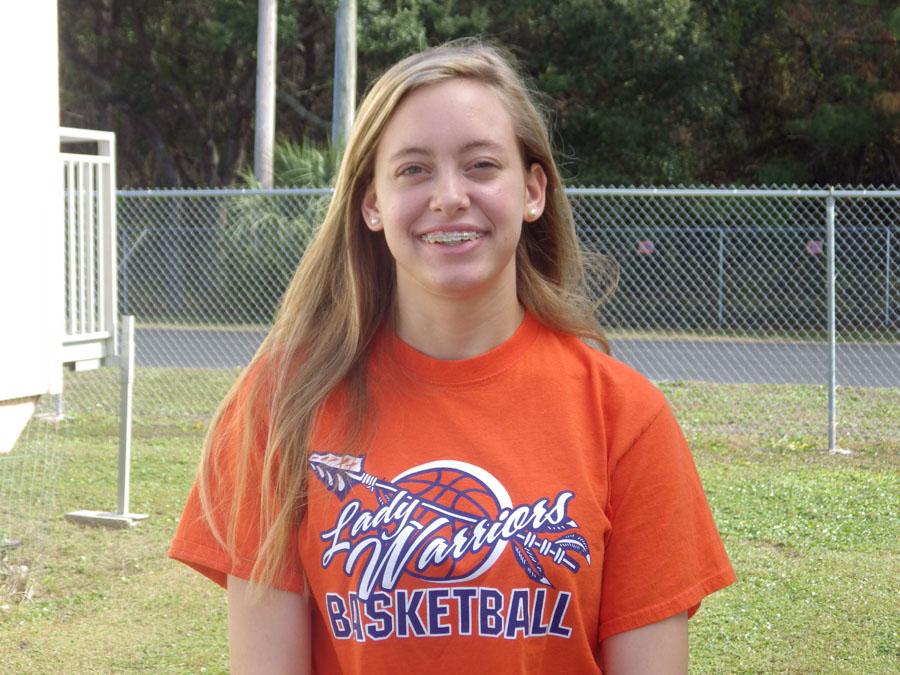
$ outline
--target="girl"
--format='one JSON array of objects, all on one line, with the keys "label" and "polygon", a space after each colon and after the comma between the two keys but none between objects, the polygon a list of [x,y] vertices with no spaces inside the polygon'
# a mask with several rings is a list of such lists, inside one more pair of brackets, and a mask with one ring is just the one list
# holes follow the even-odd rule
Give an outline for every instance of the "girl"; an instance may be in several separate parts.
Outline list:
[{"label": "girl", "polygon": [[366,97],[346,148],[330,208],[288,288],[272,331],[225,399],[211,427],[197,479],[169,553],[227,588],[231,666],[237,673],[367,672],[514,673],[687,672],[687,620],[705,596],[734,580],[683,436],[660,392],[639,374],[610,358],[588,297],[572,217],[552,154],[546,125],[509,59],[493,48],[467,40],[412,55],[385,72]]}]

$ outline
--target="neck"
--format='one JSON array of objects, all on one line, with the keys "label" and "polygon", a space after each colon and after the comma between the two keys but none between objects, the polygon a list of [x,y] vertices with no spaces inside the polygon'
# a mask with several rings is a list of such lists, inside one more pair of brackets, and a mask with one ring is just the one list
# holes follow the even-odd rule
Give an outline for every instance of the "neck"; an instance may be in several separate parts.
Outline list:
[{"label": "neck", "polygon": [[[434,358],[449,360],[470,358],[484,353],[500,345],[512,336],[523,320],[524,310],[515,295],[513,286],[512,297],[476,297],[465,300],[454,298],[433,298],[427,303],[406,301],[402,293],[398,293],[395,306],[395,331],[402,340],[415,349]],[[508,292],[500,294],[509,296]]]}]

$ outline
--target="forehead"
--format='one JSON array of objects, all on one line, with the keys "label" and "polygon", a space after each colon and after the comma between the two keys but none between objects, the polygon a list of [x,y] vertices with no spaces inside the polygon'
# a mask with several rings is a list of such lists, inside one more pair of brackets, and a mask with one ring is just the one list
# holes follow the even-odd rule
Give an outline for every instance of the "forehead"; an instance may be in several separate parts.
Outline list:
[{"label": "forehead", "polygon": [[418,88],[407,95],[393,112],[385,128],[378,146],[377,157],[383,159],[408,148],[416,148],[433,152],[467,146],[473,141],[485,141],[512,150],[519,148],[511,115],[494,88],[476,80],[459,78]]}]

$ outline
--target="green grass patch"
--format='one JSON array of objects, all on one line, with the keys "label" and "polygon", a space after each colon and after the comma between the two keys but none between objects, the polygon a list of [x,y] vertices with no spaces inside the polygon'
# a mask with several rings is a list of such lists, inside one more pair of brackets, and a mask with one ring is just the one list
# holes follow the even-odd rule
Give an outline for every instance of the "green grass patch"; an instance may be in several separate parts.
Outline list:
[{"label": "green grass patch", "polygon": [[[900,390],[841,390],[841,444],[855,450],[848,458],[825,453],[825,393],[822,387],[727,385],[672,383],[663,386],[690,440],[718,524],[740,580],[709,598],[691,623],[692,672],[895,673],[900,655],[898,595],[900,482]],[[81,672],[221,673],[227,670],[225,594],[198,574],[165,558],[165,552],[195,470],[206,421],[237,372],[141,368],[136,379],[131,509],[151,517],[130,531],[85,528],[65,522],[61,515],[71,509],[114,509],[116,496],[117,372],[109,370],[78,374],[67,381],[66,407],[72,418],[59,428],[64,437],[62,467],[48,488],[55,493],[55,510],[42,525],[42,558],[31,602],[0,601],[0,671],[14,673]]]}]

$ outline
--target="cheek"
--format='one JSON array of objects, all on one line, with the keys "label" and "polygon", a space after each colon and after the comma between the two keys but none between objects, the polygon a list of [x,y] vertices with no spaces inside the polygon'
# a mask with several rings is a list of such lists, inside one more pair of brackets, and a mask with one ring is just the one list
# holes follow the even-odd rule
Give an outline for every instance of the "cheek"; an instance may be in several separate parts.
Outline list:
[{"label": "cheek", "polygon": [[507,236],[504,238],[504,242],[511,248],[515,248],[517,246],[522,234],[521,226],[517,226],[515,227],[509,228]]},{"label": "cheek", "polygon": [[485,210],[506,222],[513,220],[521,221],[525,199],[524,185],[518,181],[510,181],[503,183],[498,183],[483,187],[479,193],[479,200]]},{"label": "cheek", "polygon": [[411,249],[414,244],[411,234],[417,221],[416,211],[410,208],[408,203],[401,201],[382,210],[384,229],[383,233],[390,252],[395,259],[404,257]]},{"label": "cheek", "polygon": [[400,194],[394,194],[381,205],[381,209],[386,229],[400,230],[411,226],[427,207],[427,202],[414,190],[408,190]]},{"label": "cheek", "polygon": [[392,209],[384,213],[384,234],[389,245],[392,249],[405,243],[408,239],[409,232],[412,224],[412,219],[407,210],[401,209]]}]

